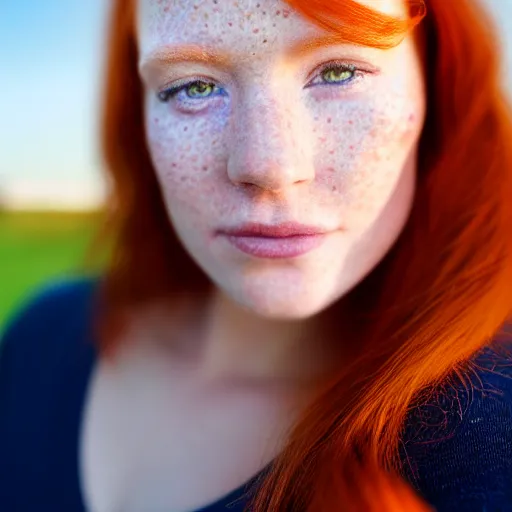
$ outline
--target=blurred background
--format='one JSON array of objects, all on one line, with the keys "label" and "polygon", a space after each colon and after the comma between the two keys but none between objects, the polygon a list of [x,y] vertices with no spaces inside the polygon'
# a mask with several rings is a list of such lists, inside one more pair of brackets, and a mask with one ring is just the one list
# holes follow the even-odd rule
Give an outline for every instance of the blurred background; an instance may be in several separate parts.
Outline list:
[{"label": "blurred background", "polygon": [[[91,0],[76,2],[65,0],[46,0],[42,2],[23,0],[0,0],[0,65],[2,70],[0,84],[0,328],[32,289],[52,279],[78,272],[86,249],[99,219],[98,212],[104,202],[105,193],[97,138],[101,72],[105,50],[105,31],[109,4],[108,0]],[[495,36],[502,40],[505,53],[503,79],[507,88],[512,91],[512,0],[483,0],[494,14],[500,31]]]},{"label": "blurred background", "polygon": [[8,317],[32,289],[53,278],[69,274],[80,264],[98,217],[96,213],[103,203],[104,192],[97,139],[100,83],[105,45],[105,32],[109,3],[105,0],[88,0],[84,2],[71,2],[67,0],[47,0],[40,2],[25,0],[0,0],[0,226],[0,330]]}]

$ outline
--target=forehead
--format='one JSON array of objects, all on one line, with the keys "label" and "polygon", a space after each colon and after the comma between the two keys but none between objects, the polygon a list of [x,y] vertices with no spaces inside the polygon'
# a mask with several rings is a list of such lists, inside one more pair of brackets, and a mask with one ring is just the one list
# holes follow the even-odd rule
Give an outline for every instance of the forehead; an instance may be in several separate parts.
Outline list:
[{"label": "forehead", "polygon": [[[242,47],[246,43],[260,47],[266,35],[270,38],[264,41],[270,43],[275,50],[280,43],[323,34],[324,30],[304,18],[287,3],[281,0],[137,0],[137,31],[139,47],[143,55],[151,52],[163,45],[178,43],[204,43],[221,47],[228,46],[232,49],[233,44]],[[397,16],[405,16],[407,0],[357,0],[362,4],[381,12]],[[323,0],[328,4],[332,0]]]}]

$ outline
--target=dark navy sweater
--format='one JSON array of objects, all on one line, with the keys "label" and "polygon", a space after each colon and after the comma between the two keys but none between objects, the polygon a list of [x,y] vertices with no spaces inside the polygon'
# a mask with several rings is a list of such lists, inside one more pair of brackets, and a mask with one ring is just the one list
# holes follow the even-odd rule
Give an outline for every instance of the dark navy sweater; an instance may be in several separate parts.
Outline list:
[{"label": "dark navy sweater", "polygon": [[[92,334],[92,319],[97,280],[86,279],[53,284],[37,294],[11,321],[0,343],[0,512],[85,512],[79,479],[78,443],[83,405],[89,379],[97,357]],[[402,455],[406,463],[404,476],[437,511],[484,512],[512,512],[512,359],[504,352],[496,358],[496,350],[488,348],[478,355],[480,368],[471,389],[448,387],[433,396],[429,404],[412,410],[403,437]],[[200,512],[242,511],[246,502],[243,495],[252,481],[204,508]],[[505,335],[492,346],[511,346]]]}]

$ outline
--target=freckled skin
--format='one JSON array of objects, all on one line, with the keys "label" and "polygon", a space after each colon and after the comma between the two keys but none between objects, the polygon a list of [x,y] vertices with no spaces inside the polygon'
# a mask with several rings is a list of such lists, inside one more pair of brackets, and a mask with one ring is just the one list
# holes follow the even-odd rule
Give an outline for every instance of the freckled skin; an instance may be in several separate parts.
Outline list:
[{"label": "freckled skin", "polygon": [[[420,59],[411,36],[396,48],[384,51],[344,44],[322,49],[293,61],[286,50],[298,40],[326,33],[280,1],[139,0],[138,37],[141,59],[165,45],[190,44],[206,45],[233,54],[232,66],[226,71],[206,62],[162,66],[144,81],[147,142],[172,223],[186,249],[224,293],[257,314],[277,318],[306,318],[324,309],[354,287],[379,263],[395,242],[406,222],[414,196],[417,142],[424,122],[425,99]],[[318,249],[297,258],[285,260],[261,260],[238,252],[223,239],[213,236],[216,229],[252,221],[273,224],[292,220],[335,230]],[[196,103],[191,112],[175,98],[166,103],[158,100],[157,93],[179,81],[202,78],[217,84],[225,93]],[[334,60],[357,62],[358,68],[378,70],[364,73],[350,85],[307,85],[320,74],[319,66]],[[401,0],[383,0],[377,5],[389,12],[402,13]]]}]

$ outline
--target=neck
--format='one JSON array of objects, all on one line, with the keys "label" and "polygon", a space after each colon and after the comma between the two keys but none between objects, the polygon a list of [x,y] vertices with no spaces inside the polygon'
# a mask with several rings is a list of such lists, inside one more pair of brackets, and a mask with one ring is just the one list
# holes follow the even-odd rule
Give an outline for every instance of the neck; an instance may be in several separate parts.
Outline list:
[{"label": "neck", "polygon": [[318,382],[335,370],[337,365],[342,364],[344,351],[351,343],[347,340],[344,344],[341,320],[335,325],[332,320],[333,311],[328,310],[309,319],[289,321],[270,319],[257,316],[232,301],[220,291],[214,291],[200,309],[194,358],[200,375],[207,380],[222,380],[265,383],[283,383],[296,385],[310,385]]}]

